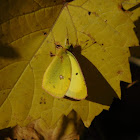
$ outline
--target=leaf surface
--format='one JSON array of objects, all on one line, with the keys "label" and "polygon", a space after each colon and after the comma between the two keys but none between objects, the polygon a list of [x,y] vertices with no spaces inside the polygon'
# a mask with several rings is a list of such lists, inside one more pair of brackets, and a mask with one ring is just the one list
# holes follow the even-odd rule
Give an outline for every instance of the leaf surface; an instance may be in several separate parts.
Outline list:
[{"label": "leaf surface", "polygon": [[[120,86],[120,81],[131,82],[131,77],[128,60],[129,54],[129,47],[138,45],[138,41],[133,30],[134,25],[128,14],[121,9],[120,5],[120,1],[108,0],[76,0],[68,2],[62,0],[54,1],[45,0],[27,1],[21,4],[19,0],[16,0],[10,4],[10,1],[1,1],[0,27],[0,100],[0,114],[2,114],[0,118],[0,128],[3,128],[17,125],[15,124],[25,125],[34,120],[40,118],[44,120],[49,126],[53,126],[58,121],[61,116],[67,115],[74,109],[81,117],[86,127],[89,127],[93,118],[99,114],[104,109],[108,109],[112,101],[113,97],[121,97]],[[67,37],[69,41],[74,47],[74,53],[79,63],[84,74],[88,90],[88,96],[87,100],[78,101],[74,101],[67,99],[58,99],[51,96],[42,89],[42,79],[45,71],[53,59],[49,53],[56,54],[55,44],[62,45],[64,48]]]}]

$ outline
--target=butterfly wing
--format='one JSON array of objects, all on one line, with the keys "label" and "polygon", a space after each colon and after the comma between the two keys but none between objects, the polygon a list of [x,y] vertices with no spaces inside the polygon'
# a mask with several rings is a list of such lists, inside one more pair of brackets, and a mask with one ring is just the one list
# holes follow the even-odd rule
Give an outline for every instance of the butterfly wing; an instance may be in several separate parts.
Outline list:
[{"label": "butterfly wing", "polygon": [[52,61],[48,68],[47,69],[44,74],[43,81],[42,85],[43,89],[53,96],[58,98],[62,98],[64,96],[68,89],[70,85],[71,80],[70,82],[72,72],[71,63],[69,57],[66,53],[66,50],[62,48],[61,48],[57,55],[55,57]]},{"label": "butterfly wing", "polygon": [[65,95],[74,99],[81,100],[86,98],[87,96],[87,89],[85,81],[80,67],[75,57],[71,52],[67,51],[67,55],[68,55],[71,62],[72,72],[71,81],[70,86],[66,94]]}]

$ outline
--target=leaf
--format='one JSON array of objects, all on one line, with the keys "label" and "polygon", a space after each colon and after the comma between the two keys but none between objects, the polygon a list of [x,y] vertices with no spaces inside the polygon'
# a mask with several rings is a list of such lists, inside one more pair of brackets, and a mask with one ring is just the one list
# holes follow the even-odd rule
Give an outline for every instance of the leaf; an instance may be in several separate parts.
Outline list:
[{"label": "leaf", "polygon": [[[0,98],[1,96],[0,105],[1,105],[0,112],[1,115],[0,120],[0,129],[4,128],[17,125],[15,124],[25,125],[34,120],[40,118],[44,121],[51,127],[64,115],[68,115],[74,109],[80,116],[86,127],[90,126],[92,120],[104,109],[108,109],[114,97],[121,97],[120,86],[120,81],[131,82],[131,77],[128,60],[129,55],[129,47],[138,45],[138,41],[133,30],[134,25],[129,17],[120,7],[120,1],[108,0],[75,0],[69,3],[62,0],[56,1],[51,1],[47,0],[41,1],[38,0],[34,1],[29,0],[21,4],[20,0],[17,0],[11,3],[6,1],[1,2],[0,23],[1,23],[0,34],[0,48],[4,53],[0,54]],[[75,48],[74,50],[75,56],[80,64],[87,84],[88,92],[88,96],[87,100],[79,101],[74,101],[67,99],[58,99],[51,96],[42,89],[42,81],[43,75],[53,58],[50,54],[56,54],[55,44],[61,44],[64,48],[67,37],[69,37],[69,41]],[[77,45],[82,47],[76,47]]]},{"label": "leaf", "polygon": [[[124,9],[129,10],[131,12],[130,17],[131,19],[134,23],[136,27],[135,26],[134,30],[136,34],[138,39],[140,40],[140,23],[139,25],[140,21],[140,1],[138,0],[139,1],[135,0],[130,0],[123,2],[123,5]],[[136,57],[140,57],[140,47],[132,47],[134,48],[130,48],[131,55]]]},{"label": "leaf", "polygon": [[139,20],[140,14],[140,1],[138,0],[139,1],[133,0],[126,0],[128,1],[124,1],[122,4],[124,8],[125,9],[131,11],[131,13],[130,18],[134,21],[132,22],[137,22],[135,21]]}]

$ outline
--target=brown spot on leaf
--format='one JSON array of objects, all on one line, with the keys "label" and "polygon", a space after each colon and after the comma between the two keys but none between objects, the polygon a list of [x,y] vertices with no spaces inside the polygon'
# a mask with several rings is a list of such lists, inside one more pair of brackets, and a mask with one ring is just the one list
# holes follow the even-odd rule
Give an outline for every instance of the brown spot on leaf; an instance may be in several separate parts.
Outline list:
[{"label": "brown spot on leaf", "polygon": [[61,62],[63,61],[63,56],[60,56]]},{"label": "brown spot on leaf", "polygon": [[42,97],[41,98],[40,104],[46,104],[46,99]]},{"label": "brown spot on leaf", "polygon": [[56,45],[56,49],[57,48],[63,47],[60,45]]},{"label": "brown spot on leaf", "polygon": [[91,12],[97,17],[100,16],[95,12]]},{"label": "brown spot on leaf", "polygon": [[47,35],[47,33],[45,32],[42,34]]},{"label": "brown spot on leaf", "polygon": [[54,55],[51,51],[50,53],[50,57],[56,56],[55,55],[55,53]]},{"label": "brown spot on leaf", "polygon": [[56,49],[57,47],[58,49],[62,47],[59,42],[55,42]]},{"label": "brown spot on leaf", "polygon": [[116,73],[118,74],[122,74],[124,72],[120,70]]},{"label": "brown spot on leaf", "polygon": [[69,39],[67,39],[67,43],[69,46]]}]

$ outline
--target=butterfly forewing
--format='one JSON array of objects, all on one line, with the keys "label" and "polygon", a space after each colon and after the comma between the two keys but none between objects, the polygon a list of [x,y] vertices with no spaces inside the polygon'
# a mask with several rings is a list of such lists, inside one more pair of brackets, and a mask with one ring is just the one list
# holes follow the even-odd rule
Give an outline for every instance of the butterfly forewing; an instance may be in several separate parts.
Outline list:
[{"label": "butterfly forewing", "polygon": [[68,89],[70,85],[71,80],[70,82],[72,72],[71,63],[68,55],[67,54],[65,49],[61,48],[58,53],[52,61],[48,68],[47,69],[44,74],[42,87],[50,94],[53,96],[54,96],[58,98],[62,98],[64,96]]}]

